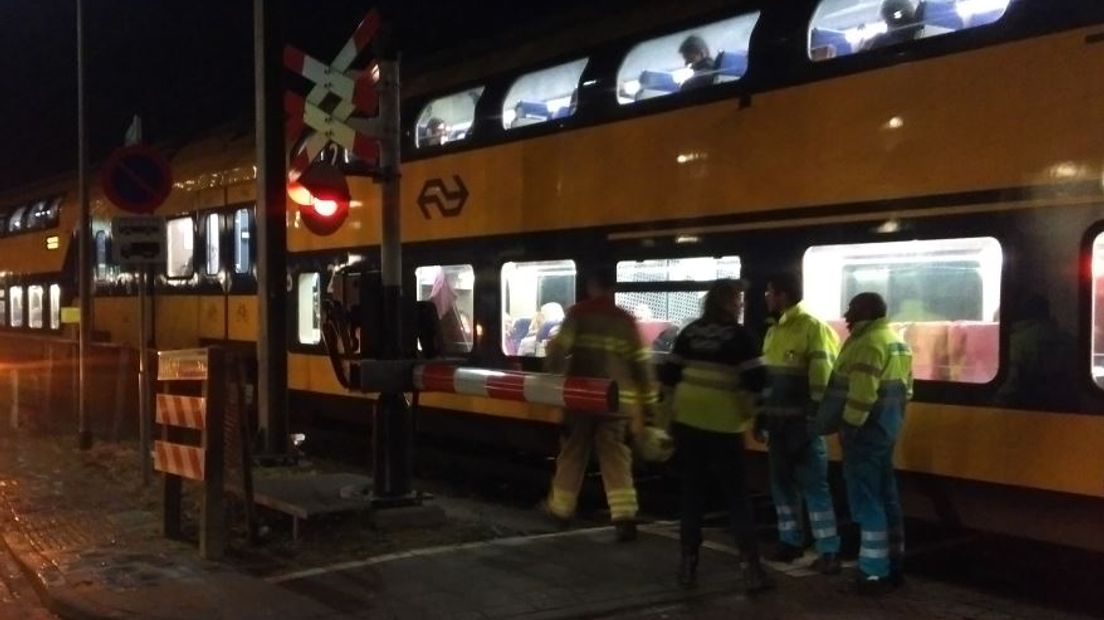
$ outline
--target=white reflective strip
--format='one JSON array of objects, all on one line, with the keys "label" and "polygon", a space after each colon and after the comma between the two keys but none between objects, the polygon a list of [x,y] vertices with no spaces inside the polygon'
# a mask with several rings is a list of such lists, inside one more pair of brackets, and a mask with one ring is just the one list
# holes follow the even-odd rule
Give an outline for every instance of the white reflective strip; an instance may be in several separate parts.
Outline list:
[{"label": "white reflective strip", "polygon": [[883,531],[863,531],[861,534],[861,538],[863,542],[873,542],[888,541],[888,534]]},{"label": "white reflective strip", "polygon": [[794,514],[794,508],[789,506],[783,505],[776,505],[776,512],[780,515],[790,515]]},{"label": "white reflective strip", "polygon": [[820,521],[833,520],[835,515],[832,511],[820,511],[818,512],[810,512],[810,516],[811,520],[816,521]]},{"label": "white reflective strip", "polygon": [[762,358],[755,358],[744,362],[736,367],[737,371],[742,371],[754,368],[763,366],[764,362]]},{"label": "white reflective strip", "polygon": [[813,531],[814,537],[819,539],[833,537],[837,536],[837,531],[835,527],[831,528],[815,529]]},{"label": "white reflective strip", "polygon": [[778,525],[778,531],[792,531],[797,529],[798,525],[796,521],[780,521]]},{"label": "white reflective strip", "polygon": [[886,559],[889,557],[889,553],[888,549],[874,549],[863,547],[860,551],[859,556],[863,558],[874,559]]},{"label": "white reflective strip", "polygon": [[558,406],[564,406],[564,391],[565,377],[558,375],[527,375],[524,382],[524,396],[527,402],[531,403]]},{"label": "white reflective strip", "polygon": [[457,368],[453,381],[456,393],[480,396],[487,396],[487,381],[488,377],[497,373],[493,371],[469,368]]}]

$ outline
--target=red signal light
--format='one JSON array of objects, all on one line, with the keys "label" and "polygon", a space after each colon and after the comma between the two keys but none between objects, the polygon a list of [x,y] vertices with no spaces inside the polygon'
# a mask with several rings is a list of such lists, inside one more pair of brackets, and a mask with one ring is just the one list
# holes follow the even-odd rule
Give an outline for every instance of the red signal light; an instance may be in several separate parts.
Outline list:
[{"label": "red signal light", "polygon": [[298,180],[293,199],[300,207],[299,211],[301,220],[311,232],[323,236],[331,234],[340,228],[347,218],[351,198],[347,182],[341,171],[331,164],[317,161],[309,167]]}]

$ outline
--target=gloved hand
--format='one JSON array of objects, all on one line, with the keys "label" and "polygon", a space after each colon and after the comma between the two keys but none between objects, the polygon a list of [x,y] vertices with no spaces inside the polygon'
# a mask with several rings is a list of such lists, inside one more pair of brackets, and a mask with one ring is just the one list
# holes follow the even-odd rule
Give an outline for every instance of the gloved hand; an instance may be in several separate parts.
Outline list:
[{"label": "gloved hand", "polygon": [[672,438],[665,430],[652,426],[645,426],[641,433],[633,435],[633,450],[640,459],[647,462],[664,462],[670,459],[674,451],[674,443]]}]

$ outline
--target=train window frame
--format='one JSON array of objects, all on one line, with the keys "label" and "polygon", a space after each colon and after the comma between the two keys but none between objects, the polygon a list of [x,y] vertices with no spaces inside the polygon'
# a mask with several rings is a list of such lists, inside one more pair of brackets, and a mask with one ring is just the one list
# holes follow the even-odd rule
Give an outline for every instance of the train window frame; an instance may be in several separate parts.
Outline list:
[{"label": "train window frame", "polygon": [[[166,221],[166,254],[165,277],[170,280],[182,280],[192,278],[195,273],[195,243],[196,239],[195,218],[189,215],[171,218]],[[180,269],[173,269],[176,245],[185,239],[187,239],[186,247],[187,257],[186,261],[182,264]],[[176,240],[174,234],[174,227],[183,222],[187,222],[187,228],[191,235],[182,236],[180,240]]]},{"label": "train window frame", "polygon": [[[901,295],[901,302],[885,292],[891,321],[914,350],[913,370],[916,381],[972,386],[991,386],[1001,378],[1003,350],[1001,333],[1007,323],[1001,310],[1005,261],[1005,249],[999,238],[991,236],[973,236],[831,244],[808,246],[803,255],[804,302],[811,313],[833,326],[843,342],[848,335],[842,316],[849,299],[861,289],[883,287],[892,290],[892,265],[940,264],[962,273],[976,268],[963,269],[963,263],[976,262],[978,292],[975,311],[965,307],[949,308],[946,303],[958,304],[967,297],[950,298],[948,291],[964,291],[967,286],[950,286],[947,273],[940,276],[945,286],[935,287],[920,285],[915,267],[898,277],[899,286],[921,292],[940,291],[941,295],[931,295],[917,299]],[[972,318],[952,318],[940,312],[950,309],[976,316]],[[873,287],[859,284],[862,279],[885,280]],[[854,291],[846,291],[851,282],[857,285]],[[932,298],[944,307],[933,308]],[[849,276],[846,269],[850,267],[855,268]],[[979,353],[988,354],[979,361]],[[943,260],[929,260],[937,255]]]},{"label": "train window frame", "polygon": [[27,325],[30,329],[39,330],[44,327],[45,301],[46,297],[45,288],[40,284],[35,284],[27,287]]},{"label": "train window frame", "polygon": [[0,286],[0,327],[7,327],[9,323],[8,319],[7,288],[8,287]]},{"label": "train window frame", "polygon": [[[459,264],[422,265],[414,268],[416,301],[430,301],[434,303],[445,340],[444,353],[466,355],[474,350],[480,336],[481,328],[475,320],[475,289],[476,279],[474,265],[469,263]],[[454,322],[447,318],[449,310],[443,313],[433,298],[433,294],[447,289],[456,296],[449,309],[456,313]],[[460,328],[462,340],[450,339],[449,329]],[[461,299],[463,291],[469,291],[466,301]],[[440,284],[440,277],[444,276],[444,283]],[[429,289],[428,293],[423,294],[427,285]],[[430,276],[423,280],[423,275]]]},{"label": "train window frame", "polygon": [[[919,21],[898,27],[896,31],[902,37],[899,41],[887,36],[884,44],[868,47],[872,42],[892,31],[885,18],[880,15],[882,0],[820,0],[807,27],[807,58],[816,63],[851,56],[860,55],[884,49],[897,49],[929,39],[951,35],[992,25],[1001,21],[1019,0],[910,0]],[[835,15],[845,11],[850,14],[866,15],[865,21],[851,25],[846,21],[833,20]],[[824,15],[829,6],[833,7],[833,15]],[[899,11],[896,18],[903,17]]]},{"label": "train window frame", "polygon": [[[667,256],[623,260],[616,263],[616,276],[617,280],[615,298],[617,305],[634,316],[646,347],[657,353],[667,353],[673,345],[673,336],[687,324],[701,316],[701,303],[710,286],[719,279],[739,280],[743,269],[742,257],[737,254],[719,255]],[[698,295],[693,307],[685,317],[674,321],[671,317],[671,301],[674,296],[688,296]],[[656,295],[662,296],[662,301],[667,307],[664,317],[657,319],[652,304]],[[651,271],[656,273],[656,279],[629,279],[637,276],[633,272],[646,274]],[[648,316],[643,316],[639,308],[642,304],[648,308]],[[711,262],[712,272],[707,274],[707,262]],[[629,296],[644,296],[636,301]],[[626,302],[630,303],[640,301],[627,308]],[[672,327],[677,327],[674,333],[669,332]],[[738,319],[743,322],[742,314]]]},{"label": "train window frame", "polygon": [[[470,140],[475,125],[477,109],[487,87],[481,84],[432,99],[425,104],[419,112],[414,125],[414,145],[418,150],[438,148]],[[453,107],[455,101],[462,101],[465,95],[472,99],[470,119],[463,115],[434,113],[432,110],[435,105]],[[445,132],[441,137],[441,141],[433,144],[427,142],[431,136],[427,133],[430,125],[433,120],[441,120]]]},{"label": "train window frame", "polygon": [[[616,73],[616,98],[620,106],[630,106],[644,101],[716,87],[737,82],[744,78],[748,70],[751,40],[762,16],[762,11],[750,11],[741,14],[703,23],[695,27],[681,29],[642,41],[633,46],[621,60]],[[691,42],[691,37],[696,37],[706,44],[710,68],[702,71],[701,78],[707,77],[712,81],[699,87],[682,89],[695,75],[695,69],[689,67],[684,55],[682,64],[678,63],[682,47]],[[710,42],[719,40],[736,45],[733,49],[723,49]],[[664,63],[656,57],[667,51],[671,52],[671,63]],[[646,88],[646,81],[657,88]]]},{"label": "train window frame", "polygon": [[55,331],[61,329],[61,323],[60,316],[62,292],[60,284],[56,283],[51,283],[48,290],[50,325],[50,329]]},{"label": "train window frame", "polygon": [[1086,317],[1084,323],[1088,327],[1087,360],[1086,368],[1089,383],[1093,385],[1095,390],[1099,392],[1104,392],[1104,367],[1100,368],[1102,373],[1098,376],[1094,360],[1096,356],[1095,345],[1097,325],[1096,314],[1097,280],[1101,280],[1104,285],[1104,255],[1098,260],[1096,253],[1097,244],[1104,245],[1104,221],[1090,227],[1086,234],[1083,244],[1087,273],[1085,279],[1084,294],[1087,299],[1085,306]]},{"label": "train window frame", "polygon": [[204,272],[206,276],[217,276],[222,270],[221,247],[222,214],[216,212],[210,212],[203,216],[204,225],[205,249]]},{"label": "train window frame", "polygon": [[[509,357],[538,359],[544,357],[543,349],[554,335],[553,331],[563,320],[568,309],[577,302],[578,265],[574,259],[548,259],[544,260],[509,261],[505,262],[500,266],[500,321],[503,327],[500,336],[499,347],[503,354]],[[518,318],[512,319],[508,327],[506,323],[510,313],[513,296],[511,290],[512,273],[520,268],[532,268],[539,271],[546,267],[553,271],[557,269],[564,270],[570,266],[570,284],[564,289],[570,291],[570,300],[565,299],[566,304],[559,301],[547,301],[541,304],[542,284],[539,274],[533,274],[532,279],[535,284],[533,291],[536,300],[525,324],[526,333],[518,338],[512,349],[508,346],[509,340],[513,337]],[[554,318],[542,320],[553,323],[543,335],[543,322],[536,334],[532,333],[532,323],[538,314],[542,315],[550,304],[559,305],[559,312],[553,307],[548,308],[549,313],[555,314]],[[526,344],[526,351],[531,344],[534,353],[522,353],[522,344]],[[533,338],[532,342],[525,342],[531,335]]]},{"label": "train window frame", "polygon": [[[299,344],[309,346],[316,346],[322,342],[321,325],[321,302],[322,280],[321,273],[316,271],[299,273],[296,279],[296,339]],[[310,315],[303,312],[305,306],[310,306]]]},{"label": "train window frame", "polygon": [[246,275],[252,272],[253,265],[252,250],[253,208],[249,207],[242,207],[234,211],[233,219],[234,247],[234,273],[240,275]]},{"label": "train window frame", "polygon": [[[563,121],[575,115],[578,107],[578,93],[581,86],[583,76],[590,62],[589,55],[522,74],[514,79],[506,92],[501,109],[502,128],[508,132],[537,125],[541,125],[554,121]],[[571,93],[565,96],[549,97],[551,88],[547,83],[559,80],[556,74],[563,74],[563,85],[574,83]],[[554,112],[549,104],[553,102],[560,102]],[[520,117],[518,109],[523,108]],[[569,78],[574,74],[574,82]],[[526,99],[530,96],[538,97]]]},{"label": "train window frame", "polygon": [[9,318],[8,325],[13,328],[22,328],[24,324],[23,308],[24,304],[23,287],[20,285],[14,285],[9,287]]}]

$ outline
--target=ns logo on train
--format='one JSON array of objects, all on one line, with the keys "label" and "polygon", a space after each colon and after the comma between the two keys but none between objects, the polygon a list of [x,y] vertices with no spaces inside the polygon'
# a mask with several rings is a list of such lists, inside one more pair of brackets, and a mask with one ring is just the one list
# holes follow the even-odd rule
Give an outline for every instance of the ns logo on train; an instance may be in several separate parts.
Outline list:
[{"label": "ns logo on train", "polygon": [[468,189],[459,175],[452,175],[451,184],[445,178],[433,178],[426,181],[417,197],[417,203],[425,219],[431,219],[434,210],[443,217],[455,217],[460,215],[469,195]]}]

